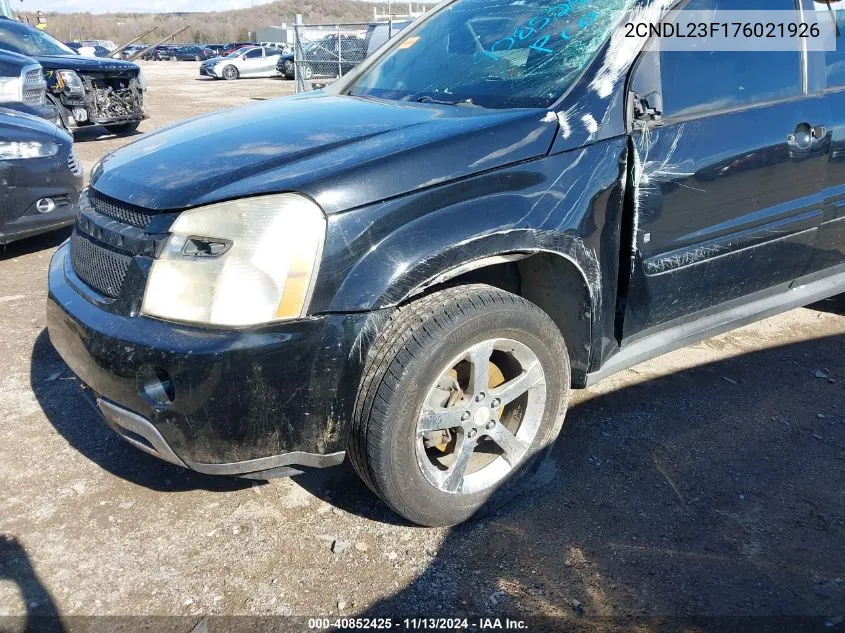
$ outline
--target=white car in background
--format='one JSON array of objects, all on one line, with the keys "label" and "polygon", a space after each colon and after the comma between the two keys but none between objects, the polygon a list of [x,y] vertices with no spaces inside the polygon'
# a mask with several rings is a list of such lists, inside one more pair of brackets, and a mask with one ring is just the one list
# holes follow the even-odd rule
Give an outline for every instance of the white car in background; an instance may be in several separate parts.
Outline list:
[{"label": "white car in background", "polygon": [[234,53],[224,58],[213,58],[203,63],[200,68],[200,74],[218,79],[232,80],[251,77],[271,77],[278,76],[276,65],[282,52],[278,49],[266,47],[253,47],[246,49],[240,49]]}]

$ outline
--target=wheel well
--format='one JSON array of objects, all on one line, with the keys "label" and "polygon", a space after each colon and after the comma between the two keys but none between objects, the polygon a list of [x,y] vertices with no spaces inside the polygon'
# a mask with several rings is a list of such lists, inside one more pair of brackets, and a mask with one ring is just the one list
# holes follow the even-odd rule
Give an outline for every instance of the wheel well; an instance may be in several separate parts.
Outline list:
[{"label": "wheel well", "polygon": [[[478,283],[490,285],[525,298],[544,310],[557,325],[566,342],[570,357],[573,388],[586,386],[586,376],[589,369],[591,346],[592,299],[589,288],[581,272],[573,262],[562,256],[551,253],[538,253],[515,261],[488,265],[458,275],[438,284],[426,288],[424,295],[448,287]],[[408,300],[418,299],[420,295],[412,295]]]}]

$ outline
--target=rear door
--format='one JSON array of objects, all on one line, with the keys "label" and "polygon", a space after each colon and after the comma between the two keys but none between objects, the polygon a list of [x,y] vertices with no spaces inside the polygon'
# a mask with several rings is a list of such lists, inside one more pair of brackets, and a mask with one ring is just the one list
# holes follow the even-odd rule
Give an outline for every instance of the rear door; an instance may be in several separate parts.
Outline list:
[{"label": "rear door", "polygon": [[263,48],[258,47],[257,48],[251,49],[242,55],[242,63],[239,71],[242,76],[254,76],[261,73],[263,70],[264,58]]},{"label": "rear door", "polygon": [[830,112],[828,132],[831,136],[829,159],[824,186],[824,214],[819,236],[812,258],[806,270],[805,274],[826,273],[832,268],[845,265],[845,1],[824,1],[804,0],[805,10],[819,21],[834,21],[837,26],[836,50],[824,52],[811,52],[809,56],[810,90],[823,96]]},{"label": "rear door", "polygon": [[[796,38],[793,50],[777,52],[659,51],[643,53],[630,82],[631,91],[656,103],[654,91],[662,96],[663,121],[645,124],[631,135],[637,158],[634,171],[635,243],[621,337],[628,340],[678,321],[726,308],[728,303],[746,300],[754,292],[783,290],[809,263],[822,218],[821,190],[825,179],[829,138],[815,138],[814,133],[830,124],[827,103],[809,93],[804,55]],[[792,10],[799,16],[794,0],[692,0],[682,8],[713,12],[713,22],[718,22],[717,10]]]},{"label": "rear door", "polygon": [[276,66],[281,52],[277,48],[271,47],[264,47],[263,69],[262,73],[268,75],[274,75],[276,72]]}]

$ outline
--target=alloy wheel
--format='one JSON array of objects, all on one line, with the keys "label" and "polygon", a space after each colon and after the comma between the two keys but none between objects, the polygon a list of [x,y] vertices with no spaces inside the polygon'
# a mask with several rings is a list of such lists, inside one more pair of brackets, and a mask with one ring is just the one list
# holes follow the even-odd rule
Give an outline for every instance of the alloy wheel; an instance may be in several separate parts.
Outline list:
[{"label": "alloy wheel", "polygon": [[493,339],[477,343],[453,359],[428,392],[417,425],[416,450],[418,465],[429,483],[443,492],[454,494],[473,494],[493,487],[502,482],[527,456],[541,426],[546,400],[546,380],[544,371],[537,356],[526,345],[510,339]]}]

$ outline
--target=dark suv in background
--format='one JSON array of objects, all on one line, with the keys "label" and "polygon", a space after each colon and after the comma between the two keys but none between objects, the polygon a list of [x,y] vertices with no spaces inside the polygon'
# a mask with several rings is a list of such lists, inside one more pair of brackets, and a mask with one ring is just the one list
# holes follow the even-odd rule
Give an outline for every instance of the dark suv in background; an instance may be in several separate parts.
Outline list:
[{"label": "dark suv in background", "polygon": [[100,125],[117,134],[124,134],[136,130],[146,115],[143,105],[145,86],[139,65],[121,60],[81,57],[73,50],[41,30],[23,23],[0,17],[0,50],[6,50],[31,57],[41,64],[47,84],[47,97],[57,110],[63,126],[69,130],[91,125]]},{"label": "dark suv in background", "polygon": [[[344,35],[339,36],[331,35],[316,41],[304,44],[302,48],[302,58],[299,62],[299,70],[306,81],[314,78],[334,78],[344,75],[363,61],[367,54],[367,46],[365,40],[356,36]],[[276,67],[278,72],[289,79],[293,79],[296,72],[294,66],[295,52],[289,52],[281,55]]]},{"label": "dark suv in background", "polygon": [[[51,340],[71,368],[89,387],[109,425],[137,448],[202,473],[267,478],[349,459],[366,484],[402,516],[424,525],[463,522],[492,498],[507,497],[560,433],[571,388],[582,388],[646,359],[741,325],[845,291],[845,46],[841,33],[834,52],[813,52],[795,37],[782,52],[665,51],[628,38],[618,12],[648,27],[669,19],[664,0],[548,3],[533,0],[456,0],[441,4],[328,89],[200,117],[146,136],[106,157],[93,171],[72,238],[55,253],[50,267],[47,315]],[[784,10],[798,23],[842,18],[826,4],[791,0],[692,0],[684,5],[716,23],[725,9]]]}]

